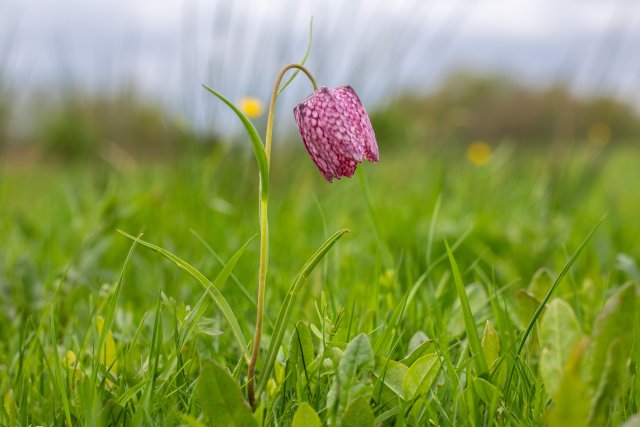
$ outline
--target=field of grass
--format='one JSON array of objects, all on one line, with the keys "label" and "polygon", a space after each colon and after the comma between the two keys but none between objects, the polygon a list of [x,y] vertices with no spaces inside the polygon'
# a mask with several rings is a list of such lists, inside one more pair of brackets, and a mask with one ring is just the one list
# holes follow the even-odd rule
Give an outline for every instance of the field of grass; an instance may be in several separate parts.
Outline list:
[{"label": "field of grass", "polygon": [[[635,415],[640,404],[638,291],[640,252],[640,151],[632,146],[533,148],[498,145],[488,165],[476,166],[468,162],[463,148],[406,149],[381,146],[381,163],[363,165],[353,179],[326,183],[301,148],[275,152],[272,162],[270,224],[271,244],[262,350],[257,368],[258,406],[251,410],[246,402],[246,353],[254,332],[258,256],[257,171],[251,151],[233,148],[119,170],[80,164],[28,166],[4,163],[0,175],[0,425],[233,425],[298,426],[335,425],[619,425]],[[333,232],[343,229],[351,231],[340,238],[289,300],[290,289],[303,265]],[[220,292],[212,291],[163,255],[120,234],[118,229],[166,249],[199,270]],[[280,346],[269,347],[281,331],[276,318],[286,300],[292,309]],[[231,311],[221,310],[220,295],[227,301]]]}]

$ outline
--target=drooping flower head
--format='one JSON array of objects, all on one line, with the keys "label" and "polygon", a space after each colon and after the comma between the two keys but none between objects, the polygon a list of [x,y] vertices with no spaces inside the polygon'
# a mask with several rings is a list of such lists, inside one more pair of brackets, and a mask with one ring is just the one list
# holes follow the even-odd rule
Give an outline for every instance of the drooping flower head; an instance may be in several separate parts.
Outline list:
[{"label": "drooping flower head", "polygon": [[332,89],[321,87],[294,108],[295,119],[304,144],[313,161],[326,179],[330,182],[335,178],[348,177],[353,176],[357,165],[365,158],[371,162],[378,162],[379,156],[375,135],[368,116],[360,100],[353,89],[348,85]]}]

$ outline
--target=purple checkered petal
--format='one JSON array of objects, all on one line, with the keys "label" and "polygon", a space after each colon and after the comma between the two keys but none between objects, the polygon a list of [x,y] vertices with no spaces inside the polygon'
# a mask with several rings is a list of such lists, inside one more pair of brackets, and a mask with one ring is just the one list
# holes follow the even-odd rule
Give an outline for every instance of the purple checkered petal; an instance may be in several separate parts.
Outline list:
[{"label": "purple checkered petal", "polygon": [[367,114],[358,97],[350,86],[342,86],[334,89],[322,87],[315,92],[294,108],[294,114],[303,142],[313,161],[326,179],[331,182],[334,178],[349,177],[353,176],[357,165],[365,158],[371,162],[377,162],[379,158],[378,150],[374,132]]}]

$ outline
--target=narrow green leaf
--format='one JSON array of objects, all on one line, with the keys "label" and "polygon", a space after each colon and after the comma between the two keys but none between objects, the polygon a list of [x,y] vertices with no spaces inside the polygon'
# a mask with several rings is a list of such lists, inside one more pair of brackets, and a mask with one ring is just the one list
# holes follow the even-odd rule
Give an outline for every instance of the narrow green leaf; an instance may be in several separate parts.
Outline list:
[{"label": "narrow green leaf", "polygon": [[[308,58],[310,51],[312,43],[313,33],[313,17],[311,17],[310,23],[308,43],[304,54],[299,64],[303,66]],[[297,75],[300,71],[299,69],[295,69],[295,70],[289,78],[279,89],[277,93],[279,96],[283,92],[286,87],[295,79]]]},{"label": "narrow green leaf", "polygon": [[[565,265],[556,279],[551,286],[530,320],[528,325],[520,340],[520,342],[516,351],[515,358],[518,358],[522,350],[538,319],[550,298],[552,294],[558,286],[571,267],[575,262],[582,251],[606,217],[606,216],[600,219],[581,243],[578,248],[573,254]],[[507,381],[507,390],[509,389],[512,377],[517,364],[514,363],[510,369]]]},{"label": "narrow green leaf", "polygon": [[463,313],[464,320],[467,337],[472,354],[472,358],[474,362],[478,375],[488,372],[487,364],[481,345],[475,321],[473,317],[463,282],[456,262],[447,240],[445,236],[443,236],[447,252],[452,269],[457,293]]},{"label": "narrow green leaf", "polygon": [[289,318],[293,309],[299,288],[305,281],[318,263],[330,249],[349,230],[343,229],[335,233],[326,240],[307,261],[302,268],[288,292],[283,302],[276,321],[261,374],[261,378],[258,388],[258,395],[264,390],[277,356],[278,350],[283,340]]},{"label": "narrow green leaf", "polygon": [[436,353],[431,353],[420,358],[410,366],[403,380],[403,388],[406,400],[411,400],[419,396],[428,392],[436,378],[441,366],[440,362]]},{"label": "narrow green leaf", "polygon": [[66,384],[62,375],[61,359],[59,356],[57,345],[57,340],[56,338],[57,334],[55,326],[53,304],[51,304],[50,313],[50,323],[51,331],[50,333],[52,345],[54,353],[53,370],[54,383],[61,399],[64,411],[65,419],[68,425],[73,425],[71,421],[69,398],[68,397]]},{"label": "narrow green leaf", "polygon": [[321,427],[322,425],[321,421],[318,415],[314,409],[307,403],[303,403],[298,406],[295,413],[293,417],[291,427]]},{"label": "narrow green leaf", "polygon": [[524,346],[529,335],[542,311],[546,305],[552,294],[555,290],[576,260],[593,235],[605,218],[603,216],[596,224],[571,257],[549,289],[530,321],[528,326],[520,341],[518,348],[516,352],[516,357],[518,357]]},{"label": "narrow green leaf", "polygon": [[[310,366],[314,359],[314,349],[313,342],[309,326],[303,321],[299,321],[296,325],[290,339],[289,348],[289,355],[287,363],[287,387],[293,387],[297,385],[304,387],[306,385],[308,388],[309,378],[312,374]],[[299,374],[303,376],[303,381],[299,381]]]},{"label": "narrow green leaf", "polygon": [[572,308],[568,303],[558,297],[549,303],[538,328],[538,337],[542,351],[539,366],[541,375],[547,392],[551,397],[556,393],[567,361],[571,351],[575,346],[581,336],[580,326]]},{"label": "narrow green leaf", "polygon": [[140,391],[150,382],[149,378],[142,380],[138,383],[130,387],[121,395],[116,399],[116,403],[122,406],[124,406]]},{"label": "narrow green leaf", "polygon": [[246,242],[230,259],[223,269],[218,275],[215,282],[211,283],[203,274],[190,264],[168,251],[158,246],[139,239],[120,230],[118,230],[122,235],[139,243],[139,244],[159,253],[163,256],[188,273],[198,281],[221,311],[228,322],[242,352],[247,362],[250,360],[250,355],[241,329],[232,309],[218,288],[228,277],[239,259],[253,239],[253,237]]},{"label": "narrow green leaf", "polygon": [[[100,363],[104,363],[104,360],[101,360],[101,355],[106,354],[106,348],[114,321],[119,299],[122,289],[124,278],[125,269],[131,257],[136,244],[136,237],[130,236],[134,241],[129,249],[121,270],[114,290],[108,300],[105,316],[99,331],[98,345],[96,349],[96,356]],[[113,350],[115,353],[115,345],[113,342],[113,337],[111,334],[111,341],[113,346]],[[93,378],[95,380],[97,373],[97,364],[95,369]]]},{"label": "narrow green leaf", "polygon": [[253,416],[249,407],[243,399],[241,390],[238,384],[225,368],[212,361],[205,361],[199,377],[197,381],[197,391],[200,404],[209,419],[211,426],[217,426],[224,427],[231,426],[246,427],[257,426],[257,423]]},{"label": "narrow green leaf", "polygon": [[237,116],[244,126],[250,138],[258,166],[259,170],[261,187],[261,196],[264,200],[268,197],[269,175],[269,167],[264,144],[256,129],[248,117],[228,99],[218,92],[208,86],[203,84],[203,87],[213,94],[226,104]]}]

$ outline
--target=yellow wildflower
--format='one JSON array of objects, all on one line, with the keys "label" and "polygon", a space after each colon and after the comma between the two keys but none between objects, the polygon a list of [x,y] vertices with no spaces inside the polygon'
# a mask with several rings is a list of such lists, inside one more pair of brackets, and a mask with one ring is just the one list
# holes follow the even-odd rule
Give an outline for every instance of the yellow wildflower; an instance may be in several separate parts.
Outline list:
[{"label": "yellow wildflower", "polygon": [[475,141],[468,146],[467,153],[467,157],[469,162],[477,166],[482,166],[486,164],[490,161],[492,154],[492,150],[489,144],[483,141]]},{"label": "yellow wildflower", "polygon": [[264,111],[264,104],[260,99],[252,97],[245,97],[240,100],[240,109],[250,118],[254,118],[258,117],[262,115]]}]

